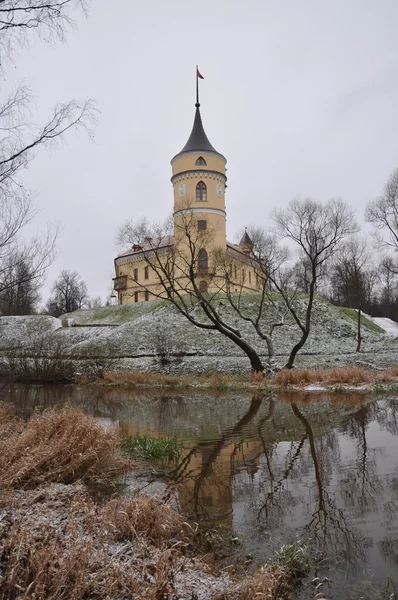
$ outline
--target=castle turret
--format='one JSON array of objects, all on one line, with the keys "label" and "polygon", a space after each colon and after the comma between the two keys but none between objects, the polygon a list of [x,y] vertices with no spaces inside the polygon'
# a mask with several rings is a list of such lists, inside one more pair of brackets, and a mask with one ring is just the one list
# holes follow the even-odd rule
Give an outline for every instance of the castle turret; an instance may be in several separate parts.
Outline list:
[{"label": "castle turret", "polygon": [[174,212],[175,234],[178,239],[179,224],[183,215],[191,214],[198,229],[211,232],[206,250],[208,255],[217,249],[225,251],[226,245],[226,218],[225,195],[227,177],[226,176],[226,158],[216,150],[210,142],[204,130],[201,117],[199,99],[197,94],[196,111],[192,130],[187,142],[180,152],[171,159],[172,171],[172,182],[174,190]]}]

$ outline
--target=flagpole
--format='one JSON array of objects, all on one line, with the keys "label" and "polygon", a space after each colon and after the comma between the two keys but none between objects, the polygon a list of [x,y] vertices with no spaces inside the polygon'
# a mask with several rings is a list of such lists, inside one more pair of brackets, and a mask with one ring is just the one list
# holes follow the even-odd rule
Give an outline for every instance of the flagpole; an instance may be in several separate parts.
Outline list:
[{"label": "flagpole", "polygon": [[200,105],[199,102],[199,95],[198,74],[198,65],[196,65],[196,106],[198,109]]}]

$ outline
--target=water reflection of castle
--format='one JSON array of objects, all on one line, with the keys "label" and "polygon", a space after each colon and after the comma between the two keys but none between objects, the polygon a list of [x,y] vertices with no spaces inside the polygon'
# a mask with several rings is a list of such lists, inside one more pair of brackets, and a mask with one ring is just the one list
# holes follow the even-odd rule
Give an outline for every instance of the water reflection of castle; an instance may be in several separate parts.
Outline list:
[{"label": "water reflection of castle", "polygon": [[[233,478],[236,473],[244,471],[253,476],[258,470],[260,456],[264,451],[262,443],[258,441],[235,441],[230,439],[222,442],[204,442],[192,440],[184,442],[184,452],[176,471],[175,478],[178,484],[178,491],[179,501],[184,513],[196,520],[222,521],[225,526],[232,527],[233,497]],[[136,435],[142,433],[136,423],[120,421],[120,427],[123,435]],[[154,428],[145,429],[145,433],[155,438],[164,435]]]}]

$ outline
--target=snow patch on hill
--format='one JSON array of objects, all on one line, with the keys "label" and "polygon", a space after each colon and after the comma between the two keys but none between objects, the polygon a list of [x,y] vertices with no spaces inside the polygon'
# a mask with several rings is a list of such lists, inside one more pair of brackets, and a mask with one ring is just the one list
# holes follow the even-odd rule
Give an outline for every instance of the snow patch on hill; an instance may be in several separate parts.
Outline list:
[{"label": "snow patch on hill", "polygon": [[372,317],[368,316],[369,319],[384,330],[386,333],[386,335],[392,338],[398,338],[398,323],[388,318],[376,317]]}]

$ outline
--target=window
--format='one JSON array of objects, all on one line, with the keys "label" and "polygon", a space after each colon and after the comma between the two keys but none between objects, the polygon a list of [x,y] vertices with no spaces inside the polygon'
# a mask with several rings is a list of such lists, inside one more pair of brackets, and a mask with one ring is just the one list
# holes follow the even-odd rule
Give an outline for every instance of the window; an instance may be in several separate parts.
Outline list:
[{"label": "window", "polygon": [[202,181],[201,181],[197,184],[196,189],[196,201],[206,201],[207,199],[207,189],[206,184]]},{"label": "window", "polygon": [[134,271],[134,280],[137,281],[138,281],[138,268],[135,268]]},{"label": "window", "polygon": [[242,282],[245,282],[245,271],[246,270],[242,269]]},{"label": "window", "polygon": [[144,269],[144,278],[147,279],[149,278],[149,268],[147,265]]},{"label": "window", "polygon": [[208,268],[208,255],[205,249],[203,249],[203,248],[199,250],[198,257],[198,264],[199,272],[203,273],[207,272]]},{"label": "window", "polygon": [[134,294],[134,302],[136,302],[136,304],[139,300],[139,294],[140,293],[136,292]]},{"label": "window", "polygon": [[206,166],[207,163],[206,162],[204,158],[202,157],[200,157],[196,160],[195,165],[198,166]]},{"label": "window", "polygon": [[229,268],[229,274],[231,278],[232,276],[233,270],[232,263],[230,263]]},{"label": "window", "polygon": [[205,280],[201,280],[199,284],[199,291],[202,293],[207,293],[208,291],[208,284]]},{"label": "window", "polygon": [[198,229],[199,231],[203,231],[207,230],[207,221],[205,220],[198,220]]},{"label": "window", "polygon": [[251,271],[248,272],[249,280],[249,284],[251,284]]},{"label": "window", "polygon": [[149,294],[148,290],[145,290],[145,301],[148,301],[149,299]]},{"label": "window", "polygon": [[237,276],[237,267],[238,266],[234,265],[234,277],[236,280]]}]

